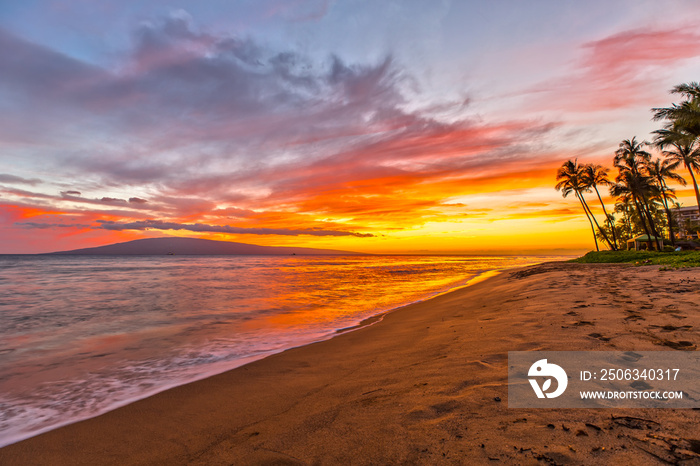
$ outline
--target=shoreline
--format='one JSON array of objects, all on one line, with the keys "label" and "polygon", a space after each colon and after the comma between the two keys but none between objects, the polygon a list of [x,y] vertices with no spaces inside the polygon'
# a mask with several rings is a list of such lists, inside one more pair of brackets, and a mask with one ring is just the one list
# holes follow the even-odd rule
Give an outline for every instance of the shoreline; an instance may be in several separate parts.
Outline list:
[{"label": "shoreline", "polygon": [[[553,414],[573,425],[572,410],[510,410],[493,399],[505,399],[503,350],[566,349],[577,343],[580,350],[659,349],[671,338],[652,340],[604,325],[605,315],[582,316],[593,311],[574,302],[594,298],[575,293],[583,281],[602,284],[600,274],[613,278],[627,275],[629,294],[658,275],[658,267],[630,267],[622,265],[585,265],[554,262],[503,271],[446,293],[384,313],[379,320],[328,339],[279,352],[226,372],[173,388],[90,419],[71,424],[1,448],[0,463],[103,464],[139,464],[157,462],[204,464],[238,460],[245,464],[277,460],[293,464],[312,462],[436,462],[439,448],[452,461],[467,453],[476,455],[477,461],[488,461],[488,455],[506,460],[534,459],[532,452],[555,459],[573,455],[572,450],[522,446],[511,452],[515,438],[527,437],[527,431],[504,437],[500,430],[520,423],[501,424],[507,418],[529,411],[529,418],[550,418]],[[684,270],[663,272],[663,278],[680,283],[688,274]],[[697,422],[697,415],[680,415],[677,428]],[[649,454],[629,448],[626,458],[649,460]],[[542,335],[541,330],[559,323],[568,330]],[[692,330],[682,337],[697,344],[697,330]],[[502,452],[492,440],[499,437],[510,449]],[[589,412],[577,417],[588,417],[600,424],[599,413]],[[570,442],[580,443],[591,439],[571,435]],[[538,444],[538,438],[529,438],[529,444]],[[566,315],[565,308],[581,316]],[[616,413],[639,410],[614,409]],[[635,325],[641,321],[631,319],[627,324]],[[644,285],[637,295],[644,298]],[[559,299],[562,309],[553,309]],[[482,448],[487,438],[493,444]],[[682,305],[675,313],[686,313]],[[575,322],[596,322],[591,326]]]},{"label": "shoreline", "polygon": [[291,349],[302,347],[329,340],[343,333],[351,332],[382,321],[387,314],[400,310],[408,306],[427,301],[434,298],[466,287],[507,270],[519,268],[518,266],[495,269],[489,269],[477,272],[465,281],[456,282],[445,289],[427,294],[422,298],[384,310],[378,312],[360,320],[357,324],[338,329],[330,328],[323,334],[312,340],[301,342],[296,345],[246,356],[236,360],[234,365],[225,369],[216,369],[204,372],[190,379],[177,381],[157,387],[140,395],[113,403],[107,409],[96,414],[83,417],[79,416],[61,423],[33,431],[29,436],[21,436],[11,437],[10,443],[0,443],[0,449],[64,427],[101,416],[115,410],[174,388],[196,382],[231,371],[260,360],[282,353]]},{"label": "shoreline", "polygon": [[[478,273],[473,277],[467,280],[464,284],[455,286],[444,291],[435,292],[425,298],[410,302],[385,311],[381,311],[377,314],[363,319],[356,325],[335,330],[333,334],[330,334],[327,338],[311,342],[300,346],[305,346],[325,341],[329,338],[334,338],[339,334],[357,330],[381,322],[386,315],[399,311],[403,308],[428,301],[440,296],[455,292],[476,284],[489,278],[494,277],[509,270],[516,270],[524,267],[509,267],[484,271]],[[535,265],[542,265],[540,264],[532,264]],[[293,349],[294,347],[287,349]]]}]

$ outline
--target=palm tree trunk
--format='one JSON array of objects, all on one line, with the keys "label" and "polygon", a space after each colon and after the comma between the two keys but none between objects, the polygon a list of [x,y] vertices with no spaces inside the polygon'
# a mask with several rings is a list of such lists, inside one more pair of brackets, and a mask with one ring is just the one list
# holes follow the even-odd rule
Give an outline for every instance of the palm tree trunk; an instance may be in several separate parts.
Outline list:
[{"label": "palm tree trunk", "polygon": [[613,238],[613,250],[617,250],[617,240],[614,225],[608,216],[606,209],[598,190],[596,185],[593,185],[594,188],[603,209],[605,217],[608,222],[609,226],[610,224],[611,231]]},{"label": "palm tree trunk", "polygon": [[662,250],[662,246],[659,239],[661,237],[656,226],[654,219],[649,206],[646,204],[644,206],[646,215],[649,222],[650,228],[654,237],[654,243],[656,244],[658,252]]},{"label": "palm tree trunk", "polygon": [[648,226],[647,226],[644,214],[638,200],[636,196],[632,196],[641,222],[644,230],[648,238],[647,244],[650,251],[652,249],[651,236]]},{"label": "palm tree trunk", "polygon": [[[658,250],[659,251],[663,250],[659,242],[659,235],[654,222],[653,217],[650,210],[648,201],[643,193],[641,193],[642,199],[642,206],[650,226],[650,228],[655,238],[655,242]],[[651,239],[649,242],[649,246],[651,246]]]},{"label": "palm tree trunk", "polygon": [[664,207],[667,217],[669,229],[669,238],[673,247],[675,248],[675,242],[673,229],[672,222],[672,217],[668,206],[668,202],[666,196],[666,192],[664,186],[663,180],[661,180],[660,184],[662,196]]},{"label": "palm tree trunk", "polygon": [[[626,225],[628,235],[631,237],[633,236],[632,225],[632,221],[630,212],[629,207],[627,204],[625,207],[624,205],[624,214],[623,214],[625,221],[625,227]],[[625,250],[626,248],[626,243],[625,245]]]},{"label": "palm tree trunk", "polygon": [[696,179],[693,172],[692,167],[686,165],[690,174],[695,192],[698,208],[700,211],[700,193]]},{"label": "palm tree trunk", "polygon": [[609,248],[614,251],[614,248],[609,240],[607,235],[604,230],[601,229],[595,217],[590,208],[587,204],[582,194],[581,193],[580,197],[588,212],[595,223],[596,226],[600,232],[601,232],[604,239],[607,243]]},{"label": "palm tree trunk", "polygon": [[646,202],[645,203],[646,199],[642,198],[643,199],[642,204],[642,208],[644,209],[644,213],[647,217],[647,221],[649,222],[649,226],[651,231],[651,234],[654,235],[654,243],[656,243],[656,250],[661,252],[661,247],[659,244],[659,232],[656,228],[656,223],[654,219],[653,215],[651,215],[651,210]]},{"label": "palm tree trunk", "polygon": [[592,231],[595,244],[596,248],[596,251],[600,251],[595,233],[595,230],[592,222],[588,212],[581,195],[577,192],[575,192],[576,196],[579,200],[580,201],[582,206],[591,226]]}]

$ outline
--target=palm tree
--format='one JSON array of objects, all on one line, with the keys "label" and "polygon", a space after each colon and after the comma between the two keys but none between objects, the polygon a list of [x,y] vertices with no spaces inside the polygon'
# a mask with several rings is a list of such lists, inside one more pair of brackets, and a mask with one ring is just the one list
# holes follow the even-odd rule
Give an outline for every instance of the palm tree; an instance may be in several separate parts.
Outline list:
[{"label": "palm tree", "polygon": [[652,109],[655,121],[664,120],[668,121],[666,129],[674,127],[694,136],[696,138],[700,137],[700,83],[696,82],[691,82],[675,86],[671,91],[672,94],[679,94],[686,99],[679,104],[673,103],[671,107]]},{"label": "palm tree", "polygon": [[595,229],[589,213],[588,207],[582,195],[583,192],[589,189],[586,185],[585,178],[582,167],[578,165],[577,160],[568,160],[558,169],[556,178],[559,182],[555,185],[555,189],[562,192],[562,196],[565,198],[573,192],[580,202],[585,214],[589,221],[592,230],[597,252],[599,249]]},{"label": "palm tree", "polygon": [[[673,129],[661,129],[653,132],[657,135],[655,139],[655,145],[662,149],[662,153],[668,159],[683,165],[688,171],[690,175],[695,193],[697,204],[700,209],[700,192],[694,171],[700,173],[700,148],[698,142],[699,138],[694,138],[688,133]],[[663,150],[663,149],[670,147],[670,150]]]},{"label": "palm tree", "polygon": [[649,179],[633,172],[621,170],[619,174],[616,178],[616,183],[610,187],[610,194],[615,197],[626,197],[632,200],[638,215],[642,228],[649,239],[647,241],[649,249],[652,249],[651,236],[651,232],[647,223],[649,218],[646,214],[640,198],[640,192],[649,189],[648,182]]},{"label": "palm tree", "polygon": [[622,218],[617,222],[620,223],[620,230],[623,234],[619,235],[622,241],[625,241],[634,237],[634,232],[632,226],[633,201],[630,195],[623,195],[618,197],[618,201],[615,205],[615,212],[622,214]]},{"label": "palm tree", "polygon": [[638,173],[645,162],[651,158],[651,154],[643,149],[646,144],[644,141],[638,142],[634,136],[631,140],[627,139],[623,140],[619,145],[619,148],[616,150],[614,160],[614,166],[619,169],[629,170],[634,173]]},{"label": "palm tree", "polygon": [[643,141],[638,142],[634,136],[631,140],[627,139],[621,142],[614,158],[614,165],[620,171],[615,183],[611,189],[611,194],[618,196],[626,194],[631,195],[639,214],[644,231],[649,237],[648,245],[651,249],[651,234],[656,237],[657,248],[661,251],[661,244],[658,238],[659,236],[651,212],[649,199],[654,189],[653,182],[644,171],[645,166],[651,158],[651,154],[643,149],[647,143]]},{"label": "palm tree", "polygon": [[700,83],[696,82],[689,82],[691,83],[686,83],[675,86],[671,91],[671,93],[681,94],[682,95],[689,99],[695,100],[700,99]]},{"label": "palm tree", "polygon": [[596,193],[603,210],[605,217],[609,224],[613,239],[612,245],[604,231],[602,231],[604,239],[608,242],[612,250],[617,250],[617,239],[615,229],[614,222],[608,214],[600,194],[597,188],[597,185],[604,185],[609,186],[612,184],[608,177],[609,170],[601,165],[587,164],[583,166],[583,171],[585,175],[587,184],[594,189]]},{"label": "palm tree", "polygon": [[671,90],[671,94],[679,94],[685,99],[679,104],[674,103],[669,107],[652,109],[655,121],[666,120],[664,128],[654,132],[656,134],[655,143],[662,150],[671,145],[672,150],[664,151],[664,155],[672,159],[681,161],[691,176],[698,206],[700,210],[700,193],[694,172],[700,173],[700,122],[700,82],[691,82],[678,85]]},{"label": "palm tree", "polygon": [[673,246],[675,246],[675,242],[673,230],[673,223],[668,201],[670,197],[675,197],[672,189],[668,187],[666,180],[672,180],[677,182],[682,185],[686,185],[686,181],[674,171],[680,164],[680,161],[668,159],[662,160],[657,158],[648,162],[645,167],[647,172],[656,183],[660,190],[663,206],[666,213],[669,229],[669,238]]}]

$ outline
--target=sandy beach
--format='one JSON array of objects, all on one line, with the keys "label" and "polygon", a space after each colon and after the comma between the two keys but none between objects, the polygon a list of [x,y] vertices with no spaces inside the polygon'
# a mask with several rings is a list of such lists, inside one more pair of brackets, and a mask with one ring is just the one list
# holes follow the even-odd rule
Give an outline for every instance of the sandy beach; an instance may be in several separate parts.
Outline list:
[{"label": "sandy beach", "polygon": [[700,341],[700,280],[696,269],[660,270],[658,266],[549,263],[505,272],[465,288],[388,313],[381,321],[318,343],[289,350],[217,376],[169,390],[92,419],[73,424],[0,449],[0,465],[71,464],[612,464],[700,464],[699,410],[682,409],[511,409],[507,403],[507,351],[548,350],[578,350],[695,351]]}]

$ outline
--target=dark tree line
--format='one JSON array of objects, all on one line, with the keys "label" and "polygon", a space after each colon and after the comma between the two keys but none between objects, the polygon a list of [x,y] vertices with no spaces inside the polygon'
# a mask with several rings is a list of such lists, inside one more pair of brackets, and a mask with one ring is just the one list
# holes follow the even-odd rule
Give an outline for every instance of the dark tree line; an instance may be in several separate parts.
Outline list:
[{"label": "dark tree line", "polygon": [[[568,160],[557,171],[555,188],[565,197],[573,194],[579,202],[590,224],[597,250],[599,250],[599,240],[611,250],[622,248],[625,241],[639,234],[647,235],[649,248],[663,249],[662,235],[666,230],[670,243],[675,245],[672,210],[675,191],[667,185],[670,180],[686,186],[686,180],[675,171],[682,168],[688,172],[695,192],[697,203],[700,209],[700,194],[696,177],[700,170],[700,83],[693,82],[674,87],[671,92],[682,97],[682,101],[665,108],[653,108],[654,120],[663,122],[662,128],[654,132],[654,142],[638,141],[635,137],[621,141],[613,159],[613,165],[618,173],[614,180],[609,179],[609,170],[601,165],[579,164],[577,160]],[[604,213],[604,220],[600,223],[593,213],[584,195],[594,191]],[[616,201],[613,213],[608,213],[599,190],[601,186],[607,187]],[[664,158],[654,158],[647,148],[657,148]]]}]

